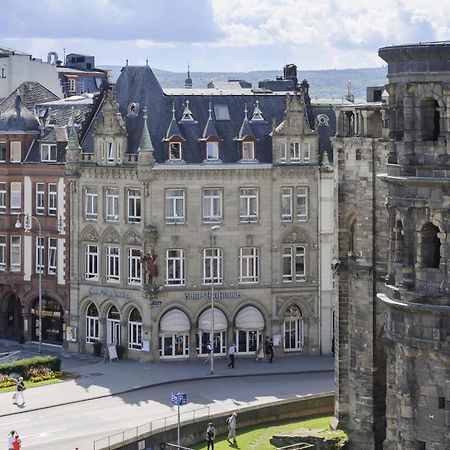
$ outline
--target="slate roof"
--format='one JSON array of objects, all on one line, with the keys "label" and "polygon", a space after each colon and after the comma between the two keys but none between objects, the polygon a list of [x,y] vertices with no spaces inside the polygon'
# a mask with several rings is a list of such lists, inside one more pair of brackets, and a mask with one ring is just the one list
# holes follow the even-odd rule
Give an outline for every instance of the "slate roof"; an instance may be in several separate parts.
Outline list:
[{"label": "slate roof", "polygon": [[[128,108],[131,103],[139,104],[140,112],[146,106],[148,113],[148,128],[153,145],[155,162],[164,163],[167,159],[166,144],[164,140],[172,120],[172,109],[175,105],[177,124],[181,134],[186,141],[183,142],[183,160],[187,163],[202,163],[205,157],[204,145],[201,141],[209,116],[209,103],[212,105],[214,124],[218,136],[222,139],[220,143],[221,159],[224,163],[235,163],[241,160],[240,142],[235,140],[243,126],[246,103],[251,118],[258,99],[259,108],[266,119],[265,121],[255,121],[251,123],[251,131],[256,139],[256,157],[260,163],[272,163],[272,143],[270,135],[272,128],[272,117],[278,125],[283,119],[286,106],[286,97],[279,93],[259,92],[249,89],[241,89],[234,91],[218,91],[214,89],[184,89],[163,91],[158,81],[149,66],[140,67],[134,66],[126,66],[122,70],[114,88],[120,112],[125,121],[128,135],[128,153],[137,153],[143,131],[143,116],[141,112],[137,115],[128,113]],[[94,127],[90,127],[86,137],[81,144],[84,152],[92,152],[92,133]],[[214,109],[218,106],[227,107],[230,120],[217,120]],[[196,122],[180,121],[187,100],[189,100],[189,108]],[[329,134],[325,133],[322,144],[324,149],[331,150],[329,135],[334,135],[334,127]],[[310,116],[317,115],[315,108],[308,105]],[[330,107],[325,107],[330,117],[334,115]],[[324,127],[319,128],[320,133]],[[330,151],[329,160],[332,156]]]},{"label": "slate roof", "polygon": [[14,103],[5,111],[0,116],[0,133],[10,134],[11,133],[23,133],[38,132],[40,128],[40,123],[36,116],[25,107],[22,101],[20,94],[16,93]]}]

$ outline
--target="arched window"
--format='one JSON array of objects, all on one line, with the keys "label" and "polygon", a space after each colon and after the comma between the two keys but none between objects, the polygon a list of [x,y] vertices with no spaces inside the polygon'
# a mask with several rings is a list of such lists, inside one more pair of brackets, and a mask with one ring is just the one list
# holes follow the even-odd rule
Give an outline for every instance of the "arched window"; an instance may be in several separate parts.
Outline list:
[{"label": "arched window", "polygon": [[422,263],[423,267],[428,268],[439,268],[440,258],[440,239],[438,238],[439,228],[432,224],[433,223],[428,222],[423,226],[422,231],[421,249]]},{"label": "arched window", "polygon": [[422,141],[437,141],[440,133],[440,121],[439,104],[435,99],[431,98],[427,98],[422,101],[421,109],[422,115]]},{"label": "arched window", "polygon": [[130,312],[129,318],[128,329],[129,333],[128,340],[128,348],[132,350],[142,350],[142,320],[140,312],[135,308]]},{"label": "arched window", "polygon": [[170,310],[163,315],[160,322],[159,349],[161,358],[181,357],[185,357],[189,355],[189,338],[190,324],[189,319],[185,312],[175,308]]},{"label": "arched window", "polygon": [[109,308],[107,319],[107,342],[110,344],[119,345],[121,341],[120,322],[120,313],[114,305]]},{"label": "arched window", "polygon": [[298,351],[303,349],[304,343],[304,330],[303,317],[302,313],[300,309],[297,305],[293,304],[287,308],[284,318],[284,343],[286,352],[293,351]]},{"label": "arched window", "polygon": [[237,353],[244,354],[254,354],[263,342],[263,332],[265,323],[264,318],[260,311],[255,306],[248,306],[241,309],[237,314],[235,320],[236,336],[235,340],[237,347]]},{"label": "arched window", "polygon": [[352,256],[356,254],[356,217],[352,222],[350,226],[349,241],[349,255],[351,255]]},{"label": "arched window", "polygon": [[91,302],[88,306],[86,314],[86,342],[91,343],[99,341],[99,317],[98,310],[94,303]]}]

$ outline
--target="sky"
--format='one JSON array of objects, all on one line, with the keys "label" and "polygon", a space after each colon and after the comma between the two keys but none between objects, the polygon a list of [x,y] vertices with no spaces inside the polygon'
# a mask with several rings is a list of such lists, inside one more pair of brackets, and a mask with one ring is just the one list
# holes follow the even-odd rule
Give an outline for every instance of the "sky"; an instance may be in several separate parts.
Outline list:
[{"label": "sky", "polygon": [[34,57],[46,60],[49,51],[56,51],[60,60],[67,53],[82,53],[96,56],[96,65],[125,65],[127,58],[130,65],[144,65],[148,59],[150,67],[185,73],[188,63],[192,71],[226,71],[230,72],[281,69],[285,64],[294,63],[302,70],[379,67],[384,64],[377,54],[379,47],[450,39],[450,16],[447,10],[447,2],[440,0],[113,0],[1,0],[2,24],[0,31],[0,45],[29,53]]}]

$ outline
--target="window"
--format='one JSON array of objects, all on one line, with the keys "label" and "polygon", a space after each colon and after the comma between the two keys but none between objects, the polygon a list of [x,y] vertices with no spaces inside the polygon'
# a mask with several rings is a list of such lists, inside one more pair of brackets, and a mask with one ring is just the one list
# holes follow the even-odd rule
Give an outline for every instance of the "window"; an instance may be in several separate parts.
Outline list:
[{"label": "window", "polygon": [[222,284],[223,280],[223,253],[222,249],[218,248],[209,248],[203,250],[203,284]]},{"label": "window", "polygon": [[300,162],[300,143],[294,142],[295,143],[290,143],[290,162],[296,163],[294,162]]},{"label": "window", "polygon": [[45,211],[45,184],[43,183],[36,183],[36,214],[39,215],[43,215]]},{"label": "window", "polygon": [[286,163],[287,159],[287,143],[285,142],[281,142],[280,145],[280,162],[285,163]]},{"label": "window", "polygon": [[304,346],[304,322],[302,313],[300,309],[297,305],[293,304],[288,307],[286,312],[284,316],[284,344],[286,352],[297,351],[302,351]]},{"label": "window", "polygon": [[116,147],[114,143],[112,142],[108,142],[107,145],[107,162],[108,164],[112,164],[116,162]]},{"label": "window", "polygon": [[181,142],[170,142],[169,145],[169,160],[172,161],[181,161],[182,157],[181,146]]},{"label": "window", "polygon": [[303,158],[305,163],[309,163],[310,161],[310,144],[309,142],[305,142],[303,145],[304,154],[304,158]]},{"label": "window", "polygon": [[118,310],[115,306],[111,306],[108,312],[107,317],[107,340],[108,344],[120,345],[121,341],[121,331],[120,318],[120,314]]},{"label": "window", "polygon": [[306,187],[297,187],[297,217],[298,221],[307,221],[308,219],[308,188]]},{"label": "window", "polygon": [[167,189],[165,192],[166,223],[185,223],[185,191],[182,189]]},{"label": "window", "polygon": [[85,280],[91,280],[95,281],[99,279],[98,266],[98,245],[88,244],[85,249]]},{"label": "window", "polygon": [[12,163],[16,163],[21,162],[21,142],[11,142],[10,145],[10,153],[11,151],[10,158],[10,162]]},{"label": "window", "polygon": [[113,222],[118,222],[119,206],[119,188],[106,188],[106,221]]},{"label": "window", "polygon": [[293,215],[293,187],[281,187],[281,221],[285,222],[292,221]]},{"label": "window", "polygon": [[21,182],[12,182],[10,186],[11,186],[11,200],[10,207],[11,213],[19,213],[21,210]]},{"label": "window", "polygon": [[0,214],[5,214],[6,212],[6,200],[7,196],[6,187],[6,183],[0,183]]},{"label": "window", "polygon": [[184,255],[184,250],[180,249],[169,249],[166,253],[166,285],[184,285],[185,283]]},{"label": "window", "polygon": [[10,244],[10,271],[13,272],[20,272],[21,268],[21,237],[19,236],[11,236]]},{"label": "window", "polygon": [[86,187],[85,192],[85,220],[97,220],[97,207],[98,197],[97,188],[91,187]]},{"label": "window", "polygon": [[283,265],[283,282],[304,281],[305,277],[305,248],[302,246],[293,245],[291,246],[284,246],[282,255]]},{"label": "window", "polygon": [[36,261],[35,265],[36,269],[36,273],[44,273],[45,268],[44,265],[44,258],[45,242],[44,238],[36,238]]},{"label": "window", "polygon": [[222,221],[222,193],[221,189],[203,189],[203,223],[216,223]]},{"label": "window", "polygon": [[108,246],[106,250],[106,281],[109,282],[115,282],[115,283],[120,281],[120,251],[119,247],[112,246]]},{"label": "window", "polygon": [[141,249],[131,248],[128,251],[128,283],[137,285],[142,283],[141,275],[142,271],[141,270]]},{"label": "window", "polygon": [[209,160],[218,160],[219,158],[219,146],[218,142],[207,142],[206,145],[206,159]]},{"label": "window", "polygon": [[129,339],[128,348],[134,350],[142,350],[142,319],[140,313],[135,307],[131,312],[129,318]]},{"label": "window", "polygon": [[362,160],[362,153],[361,149],[356,149],[355,154],[355,159],[358,160]]},{"label": "window", "polygon": [[258,255],[259,253],[258,248],[252,247],[245,247],[240,249],[240,274],[239,283],[257,283],[259,275],[259,260]]},{"label": "window", "polygon": [[57,266],[57,239],[55,238],[48,238],[48,274],[52,275],[56,274]]},{"label": "window", "polygon": [[242,159],[245,160],[253,160],[255,159],[255,155],[254,142],[243,142],[242,145]]},{"label": "window", "polygon": [[76,80],[72,78],[70,79],[68,79],[67,85],[69,94],[70,93],[75,93],[76,91]]},{"label": "window", "polygon": [[57,148],[56,144],[41,144],[41,162],[56,162],[57,160]]},{"label": "window", "polygon": [[49,184],[48,187],[48,215],[52,216],[56,216],[57,212],[57,185],[55,184]]},{"label": "window", "polygon": [[254,223],[258,221],[258,188],[241,188],[239,194],[239,208],[240,222]]},{"label": "window", "polygon": [[4,272],[6,269],[6,237],[4,236],[0,236],[0,272]]},{"label": "window", "polygon": [[93,303],[90,303],[87,309],[86,316],[86,343],[93,343],[99,341],[99,322],[98,311],[96,307]]},{"label": "window", "polygon": [[141,194],[139,189],[128,189],[128,223],[141,223]]},{"label": "window", "polygon": [[0,142],[0,163],[2,163],[6,162],[6,142]]},{"label": "window", "polygon": [[440,255],[441,243],[438,235],[440,231],[438,227],[427,221],[422,228],[421,233],[421,248],[422,266],[426,268],[439,268],[440,262]]},{"label": "window", "polygon": [[218,121],[223,120],[230,120],[229,112],[228,107],[227,105],[215,105],[214,108],[215,119]]}]

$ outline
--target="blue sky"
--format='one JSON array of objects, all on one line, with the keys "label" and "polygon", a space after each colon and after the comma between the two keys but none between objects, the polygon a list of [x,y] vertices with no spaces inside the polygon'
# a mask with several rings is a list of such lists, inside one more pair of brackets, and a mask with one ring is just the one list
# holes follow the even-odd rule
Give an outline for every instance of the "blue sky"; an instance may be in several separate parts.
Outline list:
[{"label": "blue sky", "polygon": [[377,57],[377,49],[383,46],[450,39],[450,16],[447,11],[446,2],[434,0],[186,0],[42,0],[38,2],[26,0],[1,0],[2,26],[0,30],[0,45],[31,53],[34,57],[46,59],[48,51],[56,51],[61,59],[64,53],[81,53],[95,55],[97,65],[124,65],[127,58],[132,65],[144,64],[148,58],[150,66],[184,73],[189,60],[192,71],[245,71],[271,69],[279,69],[287,63],[296,63],[301,70],[367,67],[377,67],[384,63]]}]

